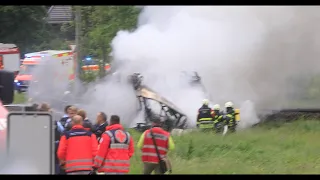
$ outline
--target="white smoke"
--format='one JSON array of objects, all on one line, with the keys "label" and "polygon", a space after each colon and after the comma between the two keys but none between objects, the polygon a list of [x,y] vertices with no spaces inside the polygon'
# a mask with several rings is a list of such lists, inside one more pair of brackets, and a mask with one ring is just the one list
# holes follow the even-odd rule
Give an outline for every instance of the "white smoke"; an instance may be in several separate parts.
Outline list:
[{"label": "white smoke", "polygon": [[211,6],[191,6],[185,7],[172,6],[168,7],[145,7],[139,18],[139,26],[134,32],[120,31],[114,39],[112,44],[115,61],[120,61],[132,65],[132,70],[139,71],[147,77],[152,75],[152,79],[146,79],[146,84],[154,89],[172,101],[194,120],[204,94],[196,90],[182,86],[178,82],[178,74],[182,71],[198,71],[208,92],[211,96],[211,101],[221,104],[231,100],[239,107],[244,110],[242,118],[242,126],[250,126],[258,121],[252,102],[260,108],[281,108],[289,102],[289,92],[299,93],[302,89],[294,90],[288,88],[289,86],[294,89],[298,86],[292,86],[292,82],[287,82],[290,78],[309,77],[320,68],[316,65],[318,53],[315,49],[317,48],[314,39],[319,38],[318,34],[319,27],[313,23],[320,15],[315,7],[277,7],[239,6],[235,7]]},{"label": "white smoke", "polygon": [[[175,104],[186,113],[194,125],[197,110],[200,106],[203,98],[209,98],[214,103],[218,103],[222,105],[227,101],[232,101],[236,106],[244,110],[242,118],[243,122],[242,127],[250,126],[258,121],[256,111],[266,109],[285,108],[292,99],[302,97],[307,85],[306,80],[315,74],[320,68],[317,64],[319,52],[318,47],[320,27],[317,23],[320,19],[319,7],[296,7],[281,6],[275,7],[247,6],[153,6],[151,7],[144,7],[140,15],[137,29],[133,31],[119,31],[111,44],[113,49],[114,63],[119,65],[117,69],[118,74],[90,87],[87,93],[83,95],[84,100],[81,104],[93,117],[97,111],[104,111],[110,115],[115,114],[120,115],[124,124],[129,125],[137,117],[137,100],[133,91],[127,81],[126,76],[137,71],[144,74],[144,83]],[[185,80],[181,75],[181,71],[197,71],[202,78],[207,94],[198,89],[187,85]]]}]

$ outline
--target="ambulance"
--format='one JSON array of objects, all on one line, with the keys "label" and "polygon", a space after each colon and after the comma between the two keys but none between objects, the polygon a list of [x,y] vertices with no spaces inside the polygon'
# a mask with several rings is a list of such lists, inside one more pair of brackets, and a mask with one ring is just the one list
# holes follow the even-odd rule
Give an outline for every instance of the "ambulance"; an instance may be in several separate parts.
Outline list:
[{"label": "ambulance", "polygon": [[76,67],[76,62],[73,55],[73,51],[71,50],[48,50],[46,51],[37,52],[33,53],[25,54],[25,58],[22,61],[22,65],[21,63],[19,74],[16,76],[15,81],[15,88],[19,93],[24,92],[27,90],[30,83],[32,79],[32,73],[36,66],[37,66],[43,61],[59,61],[61,68],[66,69],[67,69],[68,73],[68,77],[67,78],[71,81],[75,79]]},{"label": "ambulance", "polygon": [[0,43],[0,70],[5,70],[10,71],[15,73],[15,75],[18,73],[20,65],[20,52],[18,47],[14,44],[6,44]]}]

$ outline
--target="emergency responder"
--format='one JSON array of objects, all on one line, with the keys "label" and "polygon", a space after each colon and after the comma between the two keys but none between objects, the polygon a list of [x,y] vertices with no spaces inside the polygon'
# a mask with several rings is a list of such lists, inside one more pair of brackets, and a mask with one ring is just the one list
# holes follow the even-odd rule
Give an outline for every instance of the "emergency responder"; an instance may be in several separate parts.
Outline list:
[{"label": "emergency responder", "polygon": [[96,169],[99,173],[112,174],[126,174],[129,172],[130,164],[130,159],[134,152],[134,145],[133,140],[130,134],[124,130],[123,126],[120,123],[120,118],[116,115],[112,115],[110,121],[110,126],[106,126],[106,132],[102,134],[100,141],[100,146],[97,155],[94,160],[94,172]]},{"label": "emergency responder", "polygon": [[[172,138],[171,139],[170,133],[166,131],[161,128],[161,122],[160,117],[154,117],[152,124],[153,127],[150,129],[145,131],[141,136],[138,142],[137,147],[142,150],[142,162],[144,163],[144,167],[143,174],[151,174],[154,170],[156,175],[157,174],[163,174],[159,163],[160,161],[158,157],[157,150],[155,149],[155,145],[156,144],[159,154],[160,157],[166,162],[167,166],[171,166],[170,162],[168,161],[167,156],[168,151],[175,149],[175,145]],[[150,132],[152,129],[152,133],[154,136],[155,140],[155,144],[154,143],[153,139]],[[169,167],[169,170],[171,170],[171,167]]]},{"label": "emergency responder", "polygon": [[226,113],[225,118],[226,123],[228,126],[228,130],[230,130],[230,132],[235,132],[236,130],[236,112],[235,114],[234,106],[232,102],[226,102],[225,105],[226,110],[225,108]]},{"label": "emergency responder", "polygon": [[209,102],[207,99],[205,99],[204,98],[203,103],[202,107],[198,110],[197,124],[197,127],[203,130],[213,130],[214,126],[214,113],[212,109],[208,106]]},{"label": "emergency responder", "polygon": [[61,137],[58,149],[57,155],[60,161],[61,165],[63,165],[67,174],[80,174],[87,175],[92,171],[93,161],[97,153],[98,145],[95,135],[91,132],[84,129],[82,125],[83,121],[82,117],[78,115],[73,116],[71,121],[72,127],[71,131],[66,131],[62,137]]},{"label": "emergency responder", "polygon": [[220,110],[220,106],[219,104],[215,104],[213,107],[214,115],[214,125],[216,132],[216,133],[220,133],[222,129],[223,118],[223,114]]},{"label": "emergency responder", "polygon": [[107,116],[104,112],[100,112],[97,114],[96,123],[94,126],[94,132],[99,142],[99,138],[100,139],[102,134],[106,131],[106,127],[108,126],[107,117]]},{"label": "emergency responder", "polygon": [[78,111],[77,114],[78,115],[82,117],[83,119],[83,127],[87,130],[93,132],[93,127],[91,122],[87,117],[86,112],[82,109]]}]

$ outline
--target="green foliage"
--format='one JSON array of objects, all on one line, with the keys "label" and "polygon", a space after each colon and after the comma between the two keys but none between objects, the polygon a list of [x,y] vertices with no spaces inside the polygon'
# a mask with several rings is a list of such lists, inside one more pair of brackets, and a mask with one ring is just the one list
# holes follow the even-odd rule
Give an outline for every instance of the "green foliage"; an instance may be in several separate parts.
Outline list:
[{"label": "green foliage", "polygon": [[92,71],[88,70],[89,71],[86,71],[80,75],[80,79],[85,82],[91,82],[95,80],[98,76],[99,75],[96,71]]},{"label": "green foliage", "polygon": [[45,19],[48,8],[45,6],[0,6],[0,16],[1,28],[0,35],[1,43],[13,43],[17,45],[20,49],[22,55],[26,53],[50,49],[59,49],[66,48],[66,44],[63,40],[59,38],[59,27],[57,28],[46,23]]},{"label": "green foliage", "polygon": [[82,43],[83,45],[83,50],[88,54],[93,55],[100,59],[104,59],[103,54],[105,50],[107,54],[111,52],[110,42],[115,36],[118,31],[123,29],[128,30],[134,29],[136,24],[139,11],[138,9],[132,6],[89,6],[87,7],[82,7],[82,21],[85,26],[85,30],[83,32],[83,39]]}]

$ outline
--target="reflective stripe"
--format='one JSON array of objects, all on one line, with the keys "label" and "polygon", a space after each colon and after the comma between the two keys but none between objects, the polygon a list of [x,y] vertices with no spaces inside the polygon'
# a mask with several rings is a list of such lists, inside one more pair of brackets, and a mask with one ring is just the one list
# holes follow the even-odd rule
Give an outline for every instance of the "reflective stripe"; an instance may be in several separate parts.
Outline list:
[{"label": "reflective stripe", "polygon": [[129,164],[130,162],[130,160],[106,160],[103,162],[108,163],[118,163]]},{"label": "reflective stripe", "polygon": [[76,170],[81,169],[92,169],[92,166],[90,165],[80,165],[78,166],[66,167],[65,170],[68,171]]},{"label": "reflective stripe", "polygon": [[[153,134],[155,138],[155,139],[166,140],[164,141],[168,140],[168,137],[166,135],[155,133],[153,133]],[[148,138],[152,138],[151,135],[150,131],[147,135]]]},{"label": "reflective stripe", "polygon": [[128,149],[129,147],[129,145],[125,144],[119,144],[113,143],[115,144],[110,144],[110,149]]},{"label": "reflective stripe", "polygon": [[97,156],[94,158],[102,161],[104,160],[104,158],[100,156]]},{"label": "reflective stripe", "polygon": [[201,121],[200,124],[213,124],[213,121]]},{"label": "reflective stripe", "polygon": [[123,166],[102,166],[102,169],[108,169],[121,170],[129,170],[129,167]]},{"label": "reflective stripe", "polygon": [[101,164],[95,161],[94,164],[95,166],[99,167]]},{"label": "reflective stripe", "polygon": [[[155,149],[155,146],[153,145],[143,145],[143,148],[148,148]],[[157,146],[158,150],[166,151],[167,153],[168,149],[166,148]]]},{"label": "reflective stripe", "polygon": [[[158,157],[157,153],[154,153],[144,152],[143,151],[142,156],[149,156]],[[161,158],[164,158],[166,156],[164,155],[160,155]]]},{"label": "reflective stripe", "polygon": [[110,137],[111,143],[114,143],[115,140],[112,133],[110,131],[106,131],[105,134],[106,134]]},{"label": "reflective stripe", "polygon": [[199,121],[209,121],[213,119],[214,118],[200,118]]},{"label": "reflective stripe", "polygon": [[77,159],[75,160],[70,160],[66,161],[66,164],[71,163],[84,162],[93,162],[93,160],[91,159]]}]

